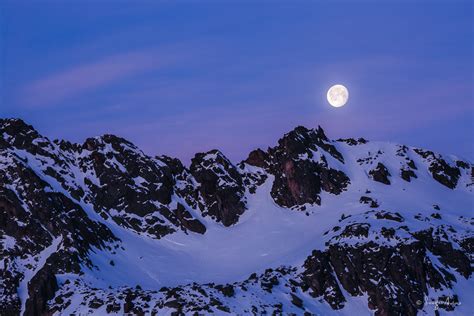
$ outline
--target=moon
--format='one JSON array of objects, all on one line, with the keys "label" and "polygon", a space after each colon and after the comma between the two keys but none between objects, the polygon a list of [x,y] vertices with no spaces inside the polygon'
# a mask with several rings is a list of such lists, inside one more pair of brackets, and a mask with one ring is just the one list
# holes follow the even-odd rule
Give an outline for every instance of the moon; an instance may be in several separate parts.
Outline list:
[{"label": "moon", "polygon": [[348,101],[349,93],[346,87],[342,85],[338,84],[334,85],[328,90],[327,95],[327,99],[330,105],[334,107],[340,107],[344,106],[347,102]]}]

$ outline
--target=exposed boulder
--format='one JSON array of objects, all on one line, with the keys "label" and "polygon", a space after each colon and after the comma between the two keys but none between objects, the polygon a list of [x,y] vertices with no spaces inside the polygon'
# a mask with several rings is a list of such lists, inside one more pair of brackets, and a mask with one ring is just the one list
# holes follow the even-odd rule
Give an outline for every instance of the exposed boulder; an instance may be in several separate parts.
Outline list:
[{"label": "exposed boulder", "polygon": [[360,200],[358,201],[362,204],[369,204],[371,208],[378,208],[379,206],[378,202],[372,198],[367,196],[361,196]]},{"label": "exposed boulder", "polygon": [[404,217],[400,214],[398,212],[392,213],[394,212],[380,211],[375,213],[375,218],[380,219],[389,220],[398,222],[402,222],[404,221]]}]

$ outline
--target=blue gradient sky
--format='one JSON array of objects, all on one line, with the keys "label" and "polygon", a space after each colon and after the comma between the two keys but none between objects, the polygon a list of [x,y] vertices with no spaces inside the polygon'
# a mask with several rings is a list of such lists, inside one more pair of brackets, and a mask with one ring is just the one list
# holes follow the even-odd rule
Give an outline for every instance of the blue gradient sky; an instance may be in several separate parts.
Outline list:
[{"label": "blue gradient sky", "polygon": [[[205,4],[190,1],[174,3],[91,1],[14,1],[2,0],[0,6],[0,117],[22,117],[48,137],[82,141],[87,137],[107,133],[118,134],[132,141],[150,154],[168,154],[188,161],[195,152],[218,148],[235,161],[245,158],[251,149],[273,145],[280,136],[297,125],[322,126],[330,137],[364,137],[374,140],[388,140],[455,154],[474,161],[473,1],[385,1],[384,5],[366,1],[298,1],[293,6],[286,2],[209,2]],[[334,83],[346,84],[350,92],[350,101],[344,108],[332,109],[325,100],[326,90]]]}]

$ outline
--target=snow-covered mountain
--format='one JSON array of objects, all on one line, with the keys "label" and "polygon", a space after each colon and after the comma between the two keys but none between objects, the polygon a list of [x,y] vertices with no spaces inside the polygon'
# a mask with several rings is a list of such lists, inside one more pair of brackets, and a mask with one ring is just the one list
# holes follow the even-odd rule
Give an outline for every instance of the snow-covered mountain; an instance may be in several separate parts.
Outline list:
[{"label": "snow-covered mountain", "polygon": [[474,165],[453,156],[446,157],[426,150],[396,144],[355,139],[330,140],[321,128],[313,129],[298,127],[283,136],[274,147],[252,151],[246,160],[235,165],[218,150],[196,154],[188,169],[177,159],[164,156],[150,157],[125,139],[111,135],[87,139],[83,144],[50,140],[19,119],[2,119],[0,125],[0,315],[102,315],[239,314],[398,315],[435,314],[470,315],[474,309],[472,273],[473,255]]}]

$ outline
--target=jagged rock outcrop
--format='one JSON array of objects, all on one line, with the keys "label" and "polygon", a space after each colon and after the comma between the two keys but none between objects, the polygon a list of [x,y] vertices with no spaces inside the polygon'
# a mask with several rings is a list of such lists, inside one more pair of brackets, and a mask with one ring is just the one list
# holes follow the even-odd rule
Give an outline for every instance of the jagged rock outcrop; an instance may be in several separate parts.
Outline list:
[{"label": "jagged rock outcrop", "polygon": [[457,185],[461,173],[458,166],[452,166],[445,161],[441,156],[436,154],[431,151],[425,151],[421,149],[415,149],[414,151],[422,157],[425,161],[429,163],[429,170],[435,180],[449,188],[454,189]]},{"label": "jagged rock outcrop", "polygon": [[[24,287],[23,292],[28,294],[25,315],[37,315],[47,310],[46,301],[54,295],[57,288],[54,275],[58,273],[79,273],[81,266],[93,266],[87,254],[93,247],[99,249],[112,249],[118,240],[105,225],[91,219],[81,206],[63,193],[54,191],[53,187],[27,165],[29,156],[22,156],[20,152],[12,152],[3,147],[1,151],[0,170],[0,236],[9,243],[3,243],[1,251],[2,268],[0,273],[3,291],[0,314],[18,314],[21,306],[17,288]],[[51,152],[40,154],[44,148],[49,148],[49,144],[43,141],[39,147],[38,143],[30,139],[30,135],[38,135],[33,132],[26,132],[30,126],[13,122],[14,127],[23,131],[12,138],[4,137],[15,144],[20,144],[22,150],[28,150],[28,154],[35,151],[37,156],[60,159]],[[54,265],[41,267],[42,261],[53,252],[58,258]],[[54,242],[55,238],[61,238],[61,248],[47,250]],[[33,274],[31,280],[24,281],[28,274]],[[26,135],[28,141],[22,139]]]},{"label": "jagged rock outcrop", "polygon": [[368,141],[366,139],[362,138],[358,138],[357,140],[353,138],[350,138],[346,139],[340,139],[336,140],[339,142],[343,142],[346,143],[351,146],[361,145],[362,144],[366,144]]},{"label": "jagged rock outcrop", "polygon": [[326,136],[324,132],[320,127],[316,130],[309,130],[300,126],[286,135],[278,141],[278,146],[268,149],[267,153],[259,149],[251,152],[245,162],[250,165],[262,167],[275,177],[271,193],[275,201],[279,205],[287,207],[300,207],[306,204],[321,204],[320,194],[322,190],[335,194],[339,194],[350,184],[350,179],[341,171],[330,167],[328,159],[334,159],[343,165],[344,159],[341,154]]},{"label": "jagged rock outcrop", "polygon": [[198,153],[192,160],[190,168],[190,172],[199,184],[198,188],[199,192],[203,199],[204,203],[200,204],[199,206],[204,216],[210,216],[218,222],[222,222],[224,226],[230,226],[236,223],[240,215],[243,214],[246,208],[244,195],[245,191],[242,176],[239,172],[238,168],[231,163],[220,151],[215,150],[205,153]]},{"label": "jagged rock outcrop", "polygon": [[170,204],[174,190],[175,181],[170,168],[160,160],[147,156],[132,144],[125,140],[111,135],[104,135],[103,137],[86,140],[81,149],[78,160],[82,172],[91,174],[84,182],[89,192],[86,200],[94,204],[96,210],[105,218],[110,217],[119,224],[133,229],[138,232],[145,232],[158,238],[176,231],[176,226],[180,226],[179,219],[171,210]]},{"label": "jagged rock outcrop", "polygon": [[373,180],[384,184],[389,185],[391,184],[389,178],[391,175],[385,165],[379,162],[375,168],[369,171],[369,175]]}]

